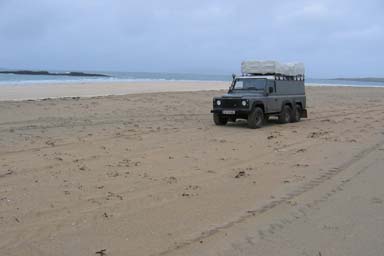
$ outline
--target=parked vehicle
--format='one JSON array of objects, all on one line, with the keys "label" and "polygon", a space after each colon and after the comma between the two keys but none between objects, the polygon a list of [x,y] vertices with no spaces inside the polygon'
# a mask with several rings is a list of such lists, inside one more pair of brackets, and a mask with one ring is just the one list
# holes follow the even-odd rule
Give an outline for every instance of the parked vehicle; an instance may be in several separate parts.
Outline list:
[{"label": "parked vehicle", "polygon": [[215,125],[224,125],[230,122],[236,122],[237,119],[247,119],[249,128],[260,128],[270,116],[277,116],[280,123],[298,122],[302,118],[307,118],[305,88],[304,65],[300,63],[286,64],[282,64],[275,61],[248,61],[242,63],[242,76],[233,75],[233,80],[229,89],[228,93],[220,97],[213,98],[213,107],[212,111]]}]

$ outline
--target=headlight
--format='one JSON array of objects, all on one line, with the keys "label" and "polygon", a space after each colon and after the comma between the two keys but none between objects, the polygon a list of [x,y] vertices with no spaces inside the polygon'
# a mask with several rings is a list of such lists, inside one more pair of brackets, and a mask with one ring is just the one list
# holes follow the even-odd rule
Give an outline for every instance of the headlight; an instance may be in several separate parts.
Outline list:
[{"label": "headlight", "polygon": [[216,103],[219,107],[221,104],[221,100],[217,100]]},{"label": "headlight", "polygon": [[247,105],[247,101],[245,100],[244,100],[241,102],[243,106],[246,106]]}]

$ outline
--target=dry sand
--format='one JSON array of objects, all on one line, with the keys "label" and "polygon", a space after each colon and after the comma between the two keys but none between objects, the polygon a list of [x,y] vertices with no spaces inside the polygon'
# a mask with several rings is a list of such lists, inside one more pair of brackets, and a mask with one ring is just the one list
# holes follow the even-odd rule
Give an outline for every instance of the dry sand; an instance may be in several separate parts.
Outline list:
[{"label": "dry sand", "polygon": [[210,112],[212,95],[220,95],[223,91],[154,93],[74,99],[53,99],[41,101],[20,101],[0,102],[0,255],[255,255],[381,255],[384,250],[384,189],[382,185],[384,160],[384,89],[377,88],[327,87],[307,87],[309,118],[294,124],[281,125],[272,121],[262,129],[249,130],[244,121],[218,128],[213,124]]}]

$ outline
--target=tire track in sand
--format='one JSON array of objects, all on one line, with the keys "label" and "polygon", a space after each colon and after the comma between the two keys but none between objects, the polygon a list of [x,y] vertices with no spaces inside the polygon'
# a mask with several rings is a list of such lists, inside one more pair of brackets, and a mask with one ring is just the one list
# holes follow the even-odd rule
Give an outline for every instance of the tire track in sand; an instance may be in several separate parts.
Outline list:
[{"label": "tire track in sand", "polygon": [[[203,232],[198,236],[192,239],[177,244],[159,253],[151,254],[154,256],[162,256],[178,250],[195,243],[198,243],[203,240],[244,221],[252,217],[256,217],[273,209],[298,197],[303,194],[312,190],[324,183],[366,157],[372,152],[378,149],[384,145],[384,140],[361,151],[355,155],[348,161],[335,168],[330,169],[318,177],[314,178],[297,189],[256,209],[249,210],[238,218],[209,230]],[[312,207],[317,204],[328,199],[333,194],[342,189],[343,182],[338,185],[334,191],[325,193],[319,200],[315,200],[311,205],[307,207]],[[268,230],[269,233],[273,233],[275,229],[280,229],[284,226],[280,223],[275,224],[271,224]],[[266,237],[262,230],[259,234],[261,238]],[[302,209],[299,209],[300,213],[305,215]],[[291,222],[287,218],[282,221]],[[346,181],[351,181],[351,178]]]}]

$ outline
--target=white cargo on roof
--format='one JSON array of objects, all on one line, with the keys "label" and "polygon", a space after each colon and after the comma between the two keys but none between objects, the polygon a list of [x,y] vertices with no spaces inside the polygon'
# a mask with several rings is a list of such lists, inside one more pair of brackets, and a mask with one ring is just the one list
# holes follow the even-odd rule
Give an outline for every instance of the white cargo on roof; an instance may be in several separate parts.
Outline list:
[{"label": "white cargo on roof", "polygon": [[261,75],[272,74],[278,74],[282,75],[291,76],[304,75],[305,69],[303,63],[287,63],[283,64],[276,61],[243,61],[241,64],[241,72],[244,74],[257,74]]}]

